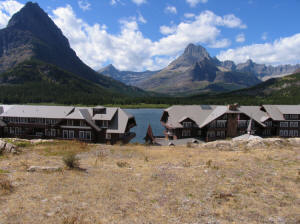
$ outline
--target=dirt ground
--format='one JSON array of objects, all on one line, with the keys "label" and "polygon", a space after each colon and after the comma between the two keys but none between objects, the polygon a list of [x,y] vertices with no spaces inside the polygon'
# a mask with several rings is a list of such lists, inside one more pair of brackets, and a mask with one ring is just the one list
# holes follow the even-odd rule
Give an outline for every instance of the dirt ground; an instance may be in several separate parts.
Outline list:
[{"label": "dirt ground", "polygon": [[[34,144],[18,142],[21,151],[20,155],[0,155],[0,223],[62,223],[66,224],[85,223],[119,223],[143,223],[147,224],[166,223],[174,224],[183,223],[300,223],[300,147],[289,145],[270,145],[255,149],[243,148],[234,151],[218,149],[211,149],[196,145],[189,145],[185,147],[160,147],[136,145],[117,146],[99,145],[88,145],[83,143],[62,141]],[[77,153],[81,169],[69,169],[65,167],[61,157],[70,153]],[[26,172],[31,165],[46,166],[60,166],[61,170],[54,172]]]}]

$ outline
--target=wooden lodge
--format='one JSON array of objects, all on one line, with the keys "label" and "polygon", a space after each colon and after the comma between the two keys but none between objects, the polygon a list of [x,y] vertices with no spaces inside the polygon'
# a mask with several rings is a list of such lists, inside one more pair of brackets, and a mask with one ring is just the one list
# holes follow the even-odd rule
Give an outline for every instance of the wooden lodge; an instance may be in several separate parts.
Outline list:
[{"label": "wooden lodge", "polygon": [[81,107],[49,106],[10,105],[0,105],[0,137],[15,137],[31,139],[34,138],[78,140],[87,142],[102,143],[108,143],[113,144],[117,142],[128,143],[135,135],[135,133],[130,132],[130,129],[136,125],[135,118],[120,108],[104,107],[100,106],[94,107]]},{"label": "wooden lodge", "polygon": [[205,105],[177,106],[170,107],[165,110],[161,118],[161,123],[165,128],[164,134],[166,139],[173,140],[187,138],[197,138],[207,141],[211,141],[219,139],[232,138],[248,133],[264,137],[278,136],[283,137],[299,137],[300,105],[273,105],[251,106],[240,106],[235,104],[227,106]]}]

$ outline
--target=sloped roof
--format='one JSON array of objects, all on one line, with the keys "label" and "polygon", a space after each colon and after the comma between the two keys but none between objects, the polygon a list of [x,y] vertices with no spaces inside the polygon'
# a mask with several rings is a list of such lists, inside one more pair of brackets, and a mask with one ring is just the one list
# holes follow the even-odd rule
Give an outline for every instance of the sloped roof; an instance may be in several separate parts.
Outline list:
[{"label": "sloped roof", "polygon": [[[208,119],[209,115],[219,106],[202,107],[204,106],[196,105],[191,105],[185,106],[181,105],[178,105],[167,108],[165,111],[169,113],[169,117],[168,120],[167,125],[174,128],[183,128],[182,124],[180,124],[180,120],[184,117],[187,117],[193,120],[200,127],[203,123],[208,121]],[[226,108],[228,107],[222,106]]]},{"label": "sloped roof", "polygon": [[104,114],[95,114],[93,118],[93,120],[111,120],[115,114],[118,109],[119,108],[108,107],[110,108],[106,108],[106,113]]},{"label": "sloped roof", "polygon": [[188,106],[173,106],[166,109],[165,111],[169,113],[169,117],[167,123],[167,125],[173,128],[181,128],[183,127],[180,122],[185,119],[188,118],[192,119],[198,126],[198,127],[202,128],[214,120],[226,113],[243,113],[247,115],[256,121],[263,126],[266,126],[262,123],[270,117],[266,113],[260,110],[260,107],[256,106],[243,106],[239,107],[237,111],[233,111],[229,110],[227,106],[209,105],[190,105]]},{"label": "sloped roof", "polygon": [[117,108],[117,112],[115,114],[118,116],[114,116],[110,124],[110,125],[107,130],[107,133],[124,133],[126,129],[128,122],[129,119],[134,117],[132,115],[120,108]]},{"label": "sloped roof", "polygon": [[266,111],[273,120],[285,120],[284,116],[282,115],[287,114],[300,114],[300,105],[263,105]]},{"label": "sloped roof", "polygon": [[5,112],[9,109],[15,105],[0,105],[0,115]]},{"label": "sloped roof", "polygon": [[262,108],[259,106],[241,106],[240,108],[239,106],[239,111],[240,111],[247,115],[263,126],[265,126],[266,125],[262,123],[264,122],[270,118],[270,116],[259,108]]},{"label": "sloped roof", "polygon": [[6,117],[17,117],[38,118],[44,118],[61,119],[65,117],[72,111],[74,107],[66,106],[42,106],[22,105],[13,105],[3,113],[2,112],[1,116]]}]

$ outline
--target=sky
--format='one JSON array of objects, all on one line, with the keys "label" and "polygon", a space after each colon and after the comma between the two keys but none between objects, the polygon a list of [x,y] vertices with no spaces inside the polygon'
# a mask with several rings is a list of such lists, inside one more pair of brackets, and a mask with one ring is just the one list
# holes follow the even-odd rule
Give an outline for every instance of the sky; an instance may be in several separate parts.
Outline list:
[{"label": "sky", "polygon": [[[241,63],[251,59],[257,63],[272,65],[300,63],[300,31],[298,23],[300,19],[300,0],[37,0],[36,2],[44,9],[69,40],[71,46],[84,62],[96,70],[110,64],[121,70],[141,71],[148,70],[157,70],[166,66],[183,52],[185,47],[190,43],[204,46],[211,55],[215,56],[220,60],[232,60],[237,63]],[[11,16],[27,2],[23,0],[0,0],[0,28],[5,28]]]}]

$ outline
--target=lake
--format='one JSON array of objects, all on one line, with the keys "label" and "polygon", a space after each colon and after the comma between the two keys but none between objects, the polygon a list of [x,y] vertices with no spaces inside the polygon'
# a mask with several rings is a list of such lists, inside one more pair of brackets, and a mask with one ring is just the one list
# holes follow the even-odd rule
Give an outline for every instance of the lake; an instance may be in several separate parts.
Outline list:
[{"label": "lake", "polygon": [[130,130],[130,131],[136,133],[136,137],[131,140],[131,143],[137,142],[140,143],[145,143],[144,138],[146,134],[149,123],[152,127],[153,133],[156,136],[163,136],[163,133],[164,129],[160,122],[160,119],[162,115],[163,111],[163,109],[123,109],[134,116],[137,124],[138,125]]}]

